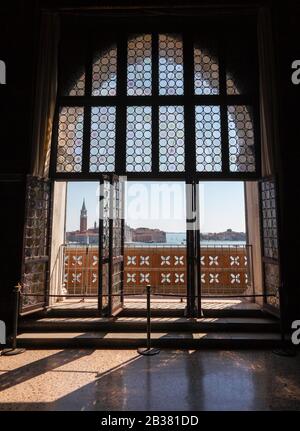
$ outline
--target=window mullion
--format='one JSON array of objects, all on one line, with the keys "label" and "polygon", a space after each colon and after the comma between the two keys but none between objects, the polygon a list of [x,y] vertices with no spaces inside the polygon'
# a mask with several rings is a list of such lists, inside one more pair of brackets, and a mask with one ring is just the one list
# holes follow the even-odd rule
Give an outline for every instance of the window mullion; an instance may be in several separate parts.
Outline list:
[{"label": "window mullion", "polygon": [[82,173],[89,173],[90,150],[90,146],[91,124],[91,107],[84,106],[84,113],[83,134],[83,144],[82,165]]},{"label": "window mullion", "polygon": [[[158,105],[152,103],[152,165],[152,172],[157,175],[159,171],[159,122]],[[158,42],[158,33],[152,33],[152,97],[154,100],[158,97],[159,79],[159,74],[158,69],[159,65]]]},{"label": "window mullion", "polygon": [[185,100],[184,109],[185,155],[185,171],[187,174],[187,178],[193,176],[196,168],[195,129],[195,107],[193,102],[194,90],[194,72],[193,49],[193,40],[190,34],[183,34],[183,54],[184,76],[184,90]]},{"label": "window mullion", "polygon": [[219,88],[221,99],[220,113],[221,121],[221,131],[222,165],[222,174],[229,174],[229,153],[228,130],[228,124],[227,107],[226,98],[227,94],[226,81],[226,41],[224,41],[224,34],[219,36],[218,57],[219,63]]},{"label": "window mullion", "polygon": [[[90,151],[90,146],[91,124],[91,108],[84,105],[84,113],[83,136],[83,143],[82,166],[82,173],[89,173]],[[92,80],[92,67],[93,59],[92,40],[92,36],[90,33],[87,38],[86,45],[85,73],[85,96],[89,97],[91,96]]]},{"label": "window mullion", "polygon": [[116,109],[116,141],[115,164],[115,169],[116,173],[121,175],[126,173],[126,101],[127,79],[127,35],[120,34],[118,38],[117,47],[117,96],[121,103],[119,103]]}]

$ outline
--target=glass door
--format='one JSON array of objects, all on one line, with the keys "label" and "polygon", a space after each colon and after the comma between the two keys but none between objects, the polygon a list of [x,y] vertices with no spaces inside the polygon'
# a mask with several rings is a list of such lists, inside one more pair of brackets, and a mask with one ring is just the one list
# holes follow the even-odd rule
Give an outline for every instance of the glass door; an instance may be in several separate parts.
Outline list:
[{"label": "glass door", "polygon": [[21,314],[35,312],[45,308],[47,304],[47,294],[48,290],[47,277],[47,273],[49,269],[49,228],[51,188],[50,181],[38,177],[28,176],[27,178],[26,201],[23,255],[22,282],[22,295],[20,309]]},{"label": "glass door", "polygon": [[99,240],[99,285],[98,308],[102,315],[114,315],[122,309],[123,305],[123,284],[124,262],[124,228],[123,205],[124,200],[123,183],[119,182],[119,177],[115,175],[109,176],[104,174],[100,182]]},{"label": "glass door", "polygon": [[109,290],[110,250],[110,180],[108,175],[103,175],[100,185],[99,208],[99,266],[98,264],[99,271],[98,308],[102,315],[107,315],[109,312]]},{"label": "glass door", "polygon": [[109,227],[110,231],[109,236],[109,251],[110,259],[109,282],[109,294],[110,294],[108,303],[110,315],[114,315],[122,310],[124,301],[123,289],[124,261],[124,191],[123,182],[114,174],[111,179],[110,190],[110,218]]},{"label": "glass door", "polygon": [[192,181],[186,184],[186,198],[187,230],[187,315],[197,317],[202,315],[201,302],[201,293],[200,270],[200,242],[199,219],[199,203],[198,182]]},{"label": "glass door", "polygon": [[260,182],[260,211],[262,246],[263,285],[264,289],[264,308],[271,313],[279,317],[285,318],[282,307],[281,308],[280,298],[282,294],[281,289],[280,256],[278,238],[278,201],[277,182],[275,177],[265,177]]}]

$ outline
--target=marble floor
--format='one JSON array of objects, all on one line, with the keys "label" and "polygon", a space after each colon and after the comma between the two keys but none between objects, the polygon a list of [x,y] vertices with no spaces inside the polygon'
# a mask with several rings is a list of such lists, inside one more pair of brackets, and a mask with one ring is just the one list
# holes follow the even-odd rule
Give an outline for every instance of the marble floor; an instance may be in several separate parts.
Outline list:
[{"label": "marble floor", "polygon": [[[255,310],[259,310],[260,306],[254,303],[245,300],[237,299],[208,299],[202,298],[202,309],[218,310],[222,309]],[[55,310],[64,309],[97,310],[97,299],[86,299],[83,301],[79,299],[69,298],[51,305],[51,308]],[[152,297],[151,302],[151,309],[171,309],[184,310],[186,306],[186,299],[175,298]],[[124,308],[127,309],[146,309],[146,296],[144,296],[132,298],[133,297],[125,297]]]},{"label": "marble floor", "polygon": [[300,366],[299,357],[283,357],[274,355],[271,351],[195,351],[163,350],[159,355],[151,357],[139,356],[135,350],[103,350],[70,349],[66,350],[29,350],[18,356],[0,356],[0,410],[96,410],[100,411],[115,410],[131,411],[138,410],[251,410],[300,410]]}]

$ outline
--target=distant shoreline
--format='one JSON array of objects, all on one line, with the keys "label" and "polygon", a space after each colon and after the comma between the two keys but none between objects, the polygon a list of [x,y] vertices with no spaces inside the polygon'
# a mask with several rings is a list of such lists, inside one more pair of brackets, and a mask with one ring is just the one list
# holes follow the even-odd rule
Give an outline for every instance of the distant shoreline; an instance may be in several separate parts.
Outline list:
[{"label": "distant shoreline", "polygon": [[[186,243],[182,243],[170,242],[161,243],[129,242],[125,242],[125,248],[126,246],[141,247],[150,247],[148,248],[155,247],[186,247]],[[218,240],[220,241],[208,240],[201,240],[199,245],[212,246],[242,246],[246,245],[246,241],[224,240],[225,241]]]},{"label": "distant shoreline", "polygon": [[[125,241],[125,247],[180,247],[186,247],[186,232],[166,232],[166,242],[151,242],[129,241]],[[206,239],[200,238],[200,242],[201,246],[214,246],[212,247],[221,246],[242,246],[246,245],[246,239],[235,238],[237,239],[224,239],[212,238]],[[85,245],[87,244],[74,242],[69,244],[70,246],[72,245],[76,246]],[[90,243],[90,246],[98,247],[97,243]]]}]

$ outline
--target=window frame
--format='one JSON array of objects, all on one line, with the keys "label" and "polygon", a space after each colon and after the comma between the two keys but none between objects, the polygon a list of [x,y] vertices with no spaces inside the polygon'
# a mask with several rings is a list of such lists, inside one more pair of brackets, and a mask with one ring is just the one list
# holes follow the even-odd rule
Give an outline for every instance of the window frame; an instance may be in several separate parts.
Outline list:
[{"label": "window frame", "polygon": [[[82,28],[86,30],[85,96],[62,96],[60,87],[58,93],[54,121],[50,165],[50,177],[56,180],[94,180],[107,173],[125,176],[129,179],[158,180],[170,179],[187,180],[256,180],[261,177],[261,158],[259,129],[258,78],[254,77],[256,84],[256,92],[242,95],[227,94],[226,77],[226,45],[228,41],[226,30],[228,23],[225,18],[223,24],[217,21],[217,26],[212,38],[216,41],[219,70],[219,95],[196,95],[194,89],[194,40],[198,39],[202,32],[208,40],[210,34],[209,23],[206,23],[201,31],[197,30],[200,21],[189,17],[181,20],[180,28],[178,24],[178,19],[168,19],[164,17],[159,24],[148,18],[137,24],[127,19],[121,21],[118,31],[112,39],[117,44],[117,96],[92,96],[92,85],[93,54],[97,49],[97,39],[102,32],[106,40],[112,35],[110,29],[113,22],[116,27],[116,20],[107,20],[105,24],[100,19],[93,20],[87,19]],[[126,172],[126,114],[127,106],[152,106],[152,172]],[[200,172],[196,170],[195,106],[199,105],[220,106],[221,135],[222,169],[218,172]],[[179,172],[159,172],[159,106],[173,106],[184,106],[185,171]],[[116,106],[116,117],[115,168],[114,172],[89,172],[91,113],[91,108],[95,106]],[[240,105],[251,106],[254,137],[255,172],[231,172],[229,164],[228,120],[227,107],[234,105]],[[73,106],[84,107],[82,166],[82,172],[56,172],[56,159],[58,142],[59,108]],[[159,95],[158,70],[158,36],[162,33],[182,34],[183,45],[184,95],[175,95],[169,96]],[[152,33],[152,96],[127,96],[127,40],[130,35]],[[99,33],[99,22],[103,24]]]}]

